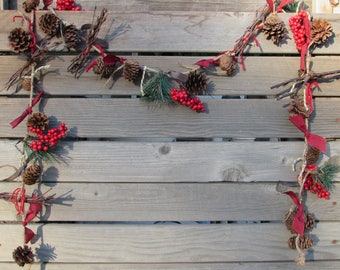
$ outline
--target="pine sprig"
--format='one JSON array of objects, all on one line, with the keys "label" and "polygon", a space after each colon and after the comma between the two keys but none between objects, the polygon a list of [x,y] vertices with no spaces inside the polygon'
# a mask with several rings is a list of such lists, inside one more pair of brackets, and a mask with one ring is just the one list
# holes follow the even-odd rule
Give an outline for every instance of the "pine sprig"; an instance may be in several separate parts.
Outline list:
[{"label": "pine sprig", "polygon": [[34,161],[43,161],[49,164],[52,164],[59,161],[59,158],[57,154],[50,150],[51,151],[36,151],[38,152],[33,151],[31,147],[29,146],[29,142],[26,140],[24,140],[23,143],[23,150],[26,155],[29,162]]},{"label": "pine sprig", "polygon": [[336,162],[335,163],[333,159],[330,159],[327,161],[322,165],[318,168],[318,172],[315,176],[318,182],[319,181],[327,190],[331,190],[333,187],[333,181],[336,176],[340,171],[340,164]]},{"label": "pine sprig", "polygon": [[170,92],[172,88],[172,85],[170,80],[168,76],[161,72],[158,72],[147,81],[143,86],[143,94],[142,98],[147,101],[152,101],[164,103],[168,104],[172,102],[172,100],[170,96]]}]

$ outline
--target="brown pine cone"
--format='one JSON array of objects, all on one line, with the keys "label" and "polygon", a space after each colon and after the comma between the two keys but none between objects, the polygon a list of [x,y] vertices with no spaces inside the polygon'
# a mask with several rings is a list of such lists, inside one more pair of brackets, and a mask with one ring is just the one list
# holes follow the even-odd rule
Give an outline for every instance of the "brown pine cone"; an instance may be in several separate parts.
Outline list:
[{"label": "brown pine cone", "polygon": [[314,147],[309,147],[307,150],[305,157],[307,164],[313,164],[317,162],[319,160],[321,152],[320,150]]},{"label": "brown pine cone", "polygon": [[26,91],[31,91],[31,78],[29,77],[22,77],[21,82],[22,89],[24,89]]},{"label": "brown pine cone", "polygon": [[196,70],[189,72],[188,77],[184,85],[186,89],[190,94],[195,95],[202,95],[206,92],[208,79],[205,73],[200,71],[196,69]]},{"label": "brown pine cone", "polygon": [[223,54],[219,59],[219,65],[221,69],[221,70],[225,71],[228,76],[229,76],[233,75],[236,69],[236,64],[237,64],[233,57],[231,55]]},{"label": "brown pine cone", "polygon": [[[311,237],[304,235],[302,236],[300,236],[298,241],[298,245],[300,249],[308,249],[312,247],[314,243],[313,239]],[[293,236],[289,238],[288,243],[289,248],[294,249],[296,249],[296,237],[298,236]]]},{"label": "brown pine cone", "polygon": [[320,45],[324,44],[333,34],[332,30],[332,25],[325,19],[319,18],[321,19],[313,19],[311,27],[311,37],[315,44]]},{"label": "brown pine cone", "polygon": [[47,14],[42,15],[39,20],[39,25],[43,32],[51,37],[56,36],[60,29],[60,25],[61,21],[60,20],[55,14],[51,13],[47,13]]},{"label": "brown pine cone", "polygon": [[8,37],[8,39],[10,43],[10,45],[14,52],[19,53],[27,51],[30,47],[32,41],[32,37],[30,33],[25,31],[23,28],[14,28],[10,33]]},{"label": "brown pine cone", "polygon": [[26,264],[30,264],[34,262],[34,256],[32,249],[26,245],[24,245],[24,247],[19,246],[13,251],[12,255],[14,260],[18,265],[22,267]]},{"label": "brown pine cone", "polygon": [[[297,210],[297,208],[296,208],[292,211],[287,213],[285,219],[285,224],[287,229],[292,233],[298,233],[292,228],[293,223]],[[315,221],[312,215],[308,213],[304,212],[303,215],[305,223],[305,231],[307,232],[311,231],[314,227]]]},{"label": "brown pine cone", "polygon": [[93,72],[96,74],[102,75],[101,76],[101,78],[109,78],[115,70],[116,69],[115,65],[105,65],[102,57],[101,57],[96,60],[96,64],[93,68]]},{"label": "brown pine cone", "polygon": [[28,185],[32,185],[36,183],[39,178],[41,174],[42,170],[40,166],[36,164],[33,164],[26,169],[22,175],[22,179],[24,183]]},{"label": "brown pine cone", "polygon": [[72,25],[63,26],[63,35],[64,41],[68,49],[68,50],[75,49],[77,48],[80,42],[80,38],[78,30],[75,25],[70,24]]},{"label": "brown pine cone", "polygon": [[28,118],[27,123],[27,127],[30,127],[37,128],[43,131],[44,130],[45,130],[49,123],[48,117],[44,114],[40,112],[36,112]]},{"label": "brown pine cone", "polygon": [[305,118],[309,118],[312,113],[312,111],[311,110],[307,110],[302,99],[296,98],[290,102],[290,107],[289,105],[288,111],[290,116],[295,116],[293,115],[299,114],[303,115]]},{"label": "brown pine cone", "polygon": [[139,73],[140,69],[139,63],[137,61],[131,60],[127,60],[124,62],[123,71],[123,76],[126,80],[130,81],[134,81],[137,77]]},{"label": "brown pine cone", "polygon": [[24,12],[30,13],[30,12],[38,7],[40,3],[40,0],[25,0],[27,1],[23,2],[23,9],[26,11]]},{"label": "brown pine cone", "polygon": [[287,36],[288,31],[284,23],[278,15],[277,13],[271,13],[266,19],[263,25],[263,31],[266,36],[267,40],[272,40],[274,44],[278,45],[281,41],[285,39]]}]

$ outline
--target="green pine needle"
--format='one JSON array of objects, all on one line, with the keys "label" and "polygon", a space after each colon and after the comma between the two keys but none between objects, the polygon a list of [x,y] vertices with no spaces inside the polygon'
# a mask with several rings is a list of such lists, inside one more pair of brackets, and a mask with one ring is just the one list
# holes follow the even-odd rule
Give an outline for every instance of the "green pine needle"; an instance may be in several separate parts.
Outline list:
[{"label": "green pine needle", "polygon": [[171,103],[172,101],[170,94],[172,87],[169,77],[163,73],[159,72],[149,79],[143,87],[143,90],[144,94],[142,98],[147,101],[154,101],[164,103]]},{"label": "green pine needle", "polygon": [[331,158],[318,168],[318,173],[316,174],[316,178],[327,190],[331,190],[333,187],[334,186],[333,181],[336,176],[340,171],[340,166],[336,158],[335,160]]}]

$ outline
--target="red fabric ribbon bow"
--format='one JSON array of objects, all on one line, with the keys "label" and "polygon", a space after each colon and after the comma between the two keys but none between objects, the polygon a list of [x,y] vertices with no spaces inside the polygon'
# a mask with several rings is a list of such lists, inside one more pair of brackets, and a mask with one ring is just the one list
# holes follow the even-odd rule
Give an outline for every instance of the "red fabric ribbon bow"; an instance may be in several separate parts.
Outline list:
[{"label": "red fabric ribbon bow", "polygon": [[300,130],[304,133],[308,143],[309,144],[314,147],[320,150],[321,152],[326,153],[326,140],[325,138],[309,132],[305,123],[303,116],[299,114],[292,116],[288,119]]},{"label": "red fabric ribbon bow", "polygon": [[298,199],[297,195],[293,192],[291,191],[287,191],[289,192],[284,192],[284,194],[288,195],[296,206],[297,206],[297,211],[294,218],[292,225],[292,227],[300,236],[304,235],[305,223],[303,212],[304,212],[304,208],[303,206]]}]

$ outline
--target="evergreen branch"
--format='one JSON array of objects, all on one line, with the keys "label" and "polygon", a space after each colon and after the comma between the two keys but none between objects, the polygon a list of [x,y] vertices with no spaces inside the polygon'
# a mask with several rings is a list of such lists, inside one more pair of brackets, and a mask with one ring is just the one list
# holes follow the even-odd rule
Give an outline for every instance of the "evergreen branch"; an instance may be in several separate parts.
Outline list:
[{"label": "evergreen branch", "polygon": [[319,181],[327,190],[331,190],[333,186],[333,181],[336,176],[340,171],[340,165],[332,160],[334,159],[330,159],[318,168],[318,172],[315,176],[318,182]]},{"label": "evergreen branch", "polygon": [[172,88],[172,86],[168,76],[165,74],[161,72],[159,72],[150,78],[143,87],[143,98],[147,101],[157,101],[163,103],[171,103],[172,101],[171,97],[170,96],[170,92]]}]

